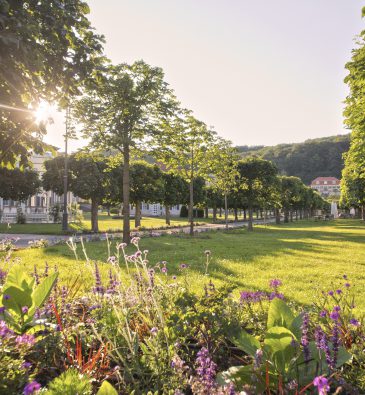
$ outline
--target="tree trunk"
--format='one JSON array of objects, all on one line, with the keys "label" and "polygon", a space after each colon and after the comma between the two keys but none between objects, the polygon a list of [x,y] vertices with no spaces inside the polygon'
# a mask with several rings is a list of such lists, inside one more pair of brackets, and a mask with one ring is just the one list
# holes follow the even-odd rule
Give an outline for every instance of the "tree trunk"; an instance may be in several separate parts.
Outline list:
[{"label": "tree trunk", "polygon": [[259,219],[259,210],[256,210],[256,219]]},{"label": "tree trunk", "polygon": [[245,207],[243,210],[243,216],[245,218],[243,218],[245,222],[247,219],[247,213]]},{"label": "tree trunk", "polygon": [[290,209],[290,222],[293,222],[293,211],[294,210]]},{"label": "tree trunk", "polygon": [[249,206],[248,209],[249,218],[248,221],[248,231],[253,231],[253,210],[251,206]]},{"label": "tree trunk", "polygon": [[225,228],[228,229],[228,209],[227,194],[224,195],[225,211]]},{"label": "tree trunk", "polygon": [[284,223],[289,223],[289,211],[288,209],[284,209]]},{"label": "tree trunk", "polygon": [[298,210],[295,210],[295,219],[297,222],[298,218]]},{"label": "tree trunk", "polygon": [[365,220],[365,205],[362,205],[361,208],[361,219],[364,220]]},{"label": "tree trunk", "polygon": [[205,214],[204,214],[206,219],[210,218],[209,217],[209,215],[208,206],[205,206]]},{"label": "tree trunk", "polygon": [[140,201],[136,201],[135,210],[135,226],[136,228],[141,226],[141,203]]},{"label": "tree trunk", "polygon": [[237,207],[234,207],[234,221],[237,222],[238,222],[238,211]]},{"label": "tree trunk", "polygon": [[123,217],[123,242],[129,244],[130,242],[130,208],[129,204],[130,194],[130,149],[129,144],[124,144],[123,158],[124,162],[123,165],[123,212],[124,210]]},{"label": "tree trunk", "polygon": [[219,210],[219,216],[221,219],[222,215],[222,207],[220,207]]},{"label": "tree trunk", "polygon": [[110,216],[110,206],[108,206],[107,209],[107,215]]},{"label": "tree trunk", "polygon": [[299,217],[301,221],[303,218],[303,211],[302,208],[299,212]]},{"label": "tree trunk", "polygon": [[280,215],[280,210],[277,208],[275,208],[275,222],[276,224],[280,224],[281,220]]},{"label": "tree trunk", "polygon": [[213,207],[213,223],[216,223],[217,219],[217,207],[215,204]]},{"label": "tree trunk", "polygon": [[167,205],[165,205],[165,214],[166,224],[169,225],[170,225],[170,207]]},{"label": "tree trunk", "polygon": [[99,231],[98,226],[98,202],[96,199],[92,199],[91,202],[91,231],[93,232],[97,232]]},{"label": "tree trunk", "polygon": [[190,235],[193,236],[194,234],[194,230],[193,213],[193,209],[194,203],[193,196],[194,192],[193,185],[193,179],[191,179],[189,187],[189,196],[190,194],[189,205],[188,214],[190,226]]}]

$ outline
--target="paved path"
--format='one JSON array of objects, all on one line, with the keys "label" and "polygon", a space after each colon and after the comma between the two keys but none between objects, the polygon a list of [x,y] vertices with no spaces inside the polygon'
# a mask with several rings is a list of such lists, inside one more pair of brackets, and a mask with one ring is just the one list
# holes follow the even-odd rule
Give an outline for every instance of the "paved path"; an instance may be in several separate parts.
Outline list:
[{"label": "paved path", "polygon": [[[0,240],[8,238],[15,239],[15,246],[19,248],[24,248],[29,246],[29,242],[35,241],[43,239],[48,241],[50,245],[61,241],[65,241],[69,239],[71,235],[50,235],[28,234],[8,234],[2,233],[0,236]],[[210,223],[193,227],[194,229],[198,233],[207,231],[225,229],[225,224],[214,224]],[[185,227],[172,227],[168,229],[158,230],[151,230],[151,232],[158,233],[165,233],[180,232],[189,233],[190,229],[188,225]],[[247,226],[247,221],[240,221],[238,222],[233,222],[228,224],[228,228],[231,229]],[[91,238],[97,236],[94,234],[82,234],[83,238]],[[275,222],[275,218],[270,218],[266,220],[266,223],[271,223]],[[254,220],[254,224],[263,224],[263,220]],[[99,237],[105,238],[104,234],[99,234]],[[148,229],[145,231],[148,232]]]}]

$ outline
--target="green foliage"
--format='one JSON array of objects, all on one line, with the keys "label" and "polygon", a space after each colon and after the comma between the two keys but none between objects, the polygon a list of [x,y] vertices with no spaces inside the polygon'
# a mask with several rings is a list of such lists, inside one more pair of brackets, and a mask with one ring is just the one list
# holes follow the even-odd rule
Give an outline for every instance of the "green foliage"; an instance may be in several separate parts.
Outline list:
[{"label": "green foliage", "polygon": [[97,393],[97,395],[118,395],[117,391],[114,388],[108,381],[104,381],[99,389]]},{"label": "green foliage", "polygon": [[180,218],[187,218],[188,216],[188,210],[186,206],[184,205],[182,205],[180,209]]},{"label": "green foliage", "polygon": [[[102,48],[102,37],[95,34],[86,16],[90,10],[84,1],[61,2],[54,0],[43,2],[27,2],[25,7],[23,2],[1,0],[0,23],[4,28],[0,35],[1,48],[0,103],[21,109],[27,109],[29,105],[36,107],[41,99],[52,101],[56,100],[61,102],[65,98],[79,93],[81,84],[88,78],[96,65],[100,64]],[[36,125],[34,113],[26,111],[5,110],[1,109],[0,164],[15,164],[19,159],[21,165],[27,164],[31,152],[40,153],[45,148],[40,139],[45,132],[44,126]]]},{"label": "green foliage", "polygon": [[[90,395],[92,394],[92,388],[90,378],[85,375],[80,374],[76,369],[70,368],[69,369],[56,378],[48,384],[48,388],[44,394],[51,395],[73,395],[77,394]],[[103,390],[102,394],[106,395],[108,394],[113,395],[113,392],[106,392]]]},{"label": "green foliage", "polygon": [[287,144],[282,144],[271,147],[237,147],[243,158],[255,156],[271,161],[276,165],[280,174],[283,175],[299,177],[307,185],[314,179],[319,176],[333,176],[340,179],[342,170],[344,165],[343,155],[349,148],[350,139],[348,134],[315,139],[308,140],[303,143]]},{"label": "green foliage", "polygon": [[57,272],[47,277],[38,285],[34,286],[35,281],[25,273],[23,268],[19,265],[14,265],[9,271],[4,285],[1,290],[2,304],[5,308],[5,312],[0,313],[0,318],[6,321],[10,327],[19,333],[24,333],[31,329],[35,326],[34,319],[35,314],[38,308],[42,307],[45,302],[48,298],[54,286],[58,276]]},{"label": "green foliage", "polygon": [[26,217],[22,210],[21,206],[18,206],[17,209],[17,213],[16,220],[17,224],[25,224],[26,222]]},{"label": "green foliage", "polygon": [[4,167],[0,167],[0,196],[4,199],[10,199],[23,202],[31,196],[37,193],[39,189],[40,185],[40,181],[37,172],[32,170],[22,170],[18,168],[13,169],[9,169]]},{"label": "green foliage", "polygon": [[60,212],[61,214],[61,209],[60,204],[56,203],[58,204],[53,205],[50,210],[50,215],[53,221],[53,223],[58,223],[60,221],[61,217]]}]

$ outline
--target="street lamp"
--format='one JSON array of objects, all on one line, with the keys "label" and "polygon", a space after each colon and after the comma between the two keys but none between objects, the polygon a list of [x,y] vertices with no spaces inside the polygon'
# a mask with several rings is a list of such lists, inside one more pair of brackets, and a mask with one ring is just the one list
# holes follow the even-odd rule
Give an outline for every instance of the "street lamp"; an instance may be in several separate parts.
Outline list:
[{"label": "street lamp", "polygon": [[67,197],[68,189],[68,148],[69,116],[69,107],[68,105],[66,109],[65,130],[65,154],[64,179],[64,192],[63,209],[62,230],[64,231],[68,231],[68,201]]}]

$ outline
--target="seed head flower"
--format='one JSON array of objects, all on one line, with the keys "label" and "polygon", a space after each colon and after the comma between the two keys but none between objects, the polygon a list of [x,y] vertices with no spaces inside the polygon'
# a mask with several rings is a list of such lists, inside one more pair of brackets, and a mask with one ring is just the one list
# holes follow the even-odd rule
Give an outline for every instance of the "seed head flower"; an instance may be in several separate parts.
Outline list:
[{"label": "seed head flower", "polygon": [[117,248],[120,249],[125,249],[123,248],[127,247],[127,244],[125,243],[121,243],[117,245]]},{"label": "seed head flower", "polygon": [[205,255],[210,256],[211,255],[211,251],[209,250],[205,250],[204,254],[205,252]]},{"label": "seed head flower", "polygon": [[41,389],[41,385],[35,381],[32,382],[27,384],[24,389],[23,394],[25,395],[29,395],[34,394],[40,390]]},{"label": "seed head flower", "polygon": [[110,256],[109,258],[108,256],[107,263],[115,264],[117,262],[117,258],[114,256]]}]

